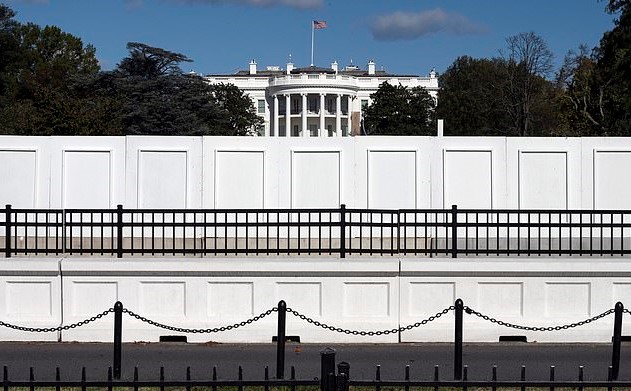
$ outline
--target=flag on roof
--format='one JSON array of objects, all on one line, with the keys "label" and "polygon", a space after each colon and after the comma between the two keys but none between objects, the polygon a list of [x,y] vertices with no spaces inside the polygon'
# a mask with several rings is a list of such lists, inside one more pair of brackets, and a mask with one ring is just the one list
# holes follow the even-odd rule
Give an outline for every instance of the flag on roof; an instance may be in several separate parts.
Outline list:
[{"label": "flag on roof", "polygon": [[327,25],[326,21],[315,21],[314,19],[313,24],[313,28],[316,29],[323,29],[327,27]]}]

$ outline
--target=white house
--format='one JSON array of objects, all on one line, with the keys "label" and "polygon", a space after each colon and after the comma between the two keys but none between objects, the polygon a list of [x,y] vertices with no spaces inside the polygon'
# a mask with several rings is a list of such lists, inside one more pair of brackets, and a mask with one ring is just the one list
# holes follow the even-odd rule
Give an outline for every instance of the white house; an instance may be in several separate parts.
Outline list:
[{"label": "white house", "polygon": [[380,84],[386,82],[407,87],[424,87],[436,99],[438,89],[438,81],[436,72],[432,70],[428,76],[390,74],[384,70],[377,70],[375,62],[370,59],[365,70],[351,64],[343,68],[339,67],[337,62],[333,62],[330,68],[311,66],[296,69],[290,61],[283,70],[280,66],[269,66],[262,70],[257,69],[257,64],[253,59],[249,65],[249,69],[228,75],[206,75],[205,79],[211,83],[230,83],[235,85],[251,97],[259,115],[264,119],[264,129],[260,129],[259,134],[267,136],[294,137],[338,137],[361,134],[361,121],[362,109],[371,103],[370,95],[376,92]]}]

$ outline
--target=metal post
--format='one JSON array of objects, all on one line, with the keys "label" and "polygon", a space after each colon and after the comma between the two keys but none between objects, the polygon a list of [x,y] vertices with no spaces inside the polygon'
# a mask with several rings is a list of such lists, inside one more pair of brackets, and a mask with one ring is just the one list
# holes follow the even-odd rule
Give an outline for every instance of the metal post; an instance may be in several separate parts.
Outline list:
[{"label": "metal post", "polygon": [[320,351],[321,359],[321,366],[320,389],[322,391],[335,391],[335,377],[330,375],[335,375],[335,360],[336,350],[328,347]]},{"label": "metal post", "polygon": [[341,204],[340,209],[340,258],[345,258],[346,254],[346,244],[345,239],[346,223],[345,219],[346,215],[346,206],[345,204]]},{"label": "metal post", "polygon": [[451,237],[452,235],[452,247],[451,245],[452,258],[457,258],[458,246],[457,240],[458,242],[457,231],[457,205],[452,205],[452,213],[451,211],[452,219],[451,224],[452,232]]},{"label": "metal post", "polygon": [[11,257],[11,224],[12,226],[11,219],[11,205],[7,203],[5,211],[5,257],[7,258]]},{"label": "metal post", "polygon": [[350,371],[350,364],[346,362],[342,362],[337,365],[338,370],[337,385],[337,391],[349,391],[349,385],[348,383]]},{"label": "metal post", "polygon": [[278,317],[277,332],[276,373],[276,379],[284,379],[285,355],[286,329],[286,305],[285,301],[281,300],[278,304]]},{"label": "metal post", "polygon": [[463,329],[463,302],[460,298],[455,301],[455,326],[454,349],[454,380],[462,380],[462,351]]},{"label": "metal post", "polygon": [[117,301],[114,306],[114,342],[113,375],[115,379],[119,380],[121,376],[121,365],[122,331],[122,318],[123,306],[121,302]]},{"label": "metal post", "polygon": [[117,215],[117,244],[116,248],[117,252],[117,258],[122,258],[123,254],[123,206],[119,204],[116,211]]},{"label": "metal post", "polygon": [[618,380],[620,363],[621,345],[622,323],[623,313],[624,307],[621,302],[617,302],[615,306],[614,312],[615,316],[614,321],[612,357],[611,361],[612,373],[613,380]]}]

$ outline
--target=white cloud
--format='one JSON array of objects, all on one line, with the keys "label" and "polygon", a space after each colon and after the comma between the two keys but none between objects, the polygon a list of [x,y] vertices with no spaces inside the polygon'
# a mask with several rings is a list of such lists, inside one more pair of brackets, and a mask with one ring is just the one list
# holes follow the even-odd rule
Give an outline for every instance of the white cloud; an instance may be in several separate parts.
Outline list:
[{"label": "white cloud", "polygon": [[466,17],[460,14],[446,12],[440,9],[417,12],[406,12],[398,11],[390,14],[378,16],[375,20],[371,29],[374,38],[378,40],[410,40],[434,33],[443,32],[462,35],[465,34],[477,34],[486,32],[487,28],[483,25],[472,22]]},{"label": "white cloud", "polygon": [[[210,5],[227,4],[237,4],[261,7],[284,6],[293,8],[308,9],[318,8],[322,6],[324,0],[169,0],[167,1],[185,4],[206,4]],[[126,0],[128,5],[138,6],[144,1],[142,0]]]}]

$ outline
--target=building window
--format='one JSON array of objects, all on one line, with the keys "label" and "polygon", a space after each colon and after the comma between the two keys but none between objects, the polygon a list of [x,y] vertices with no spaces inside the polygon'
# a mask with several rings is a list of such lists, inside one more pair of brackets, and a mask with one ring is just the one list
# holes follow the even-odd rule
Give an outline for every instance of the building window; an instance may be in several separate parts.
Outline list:
[{"label": "building window", "polygon": [[258,102],[257,112],[260,114],[264,114],[266,111],[266,109],[265,100],[261,99],[259,99]]},{"label": "building window", "polygon": [[334,112],[334,101],[332,98],[328,98],[326,101],[326,110],[330,113]]},{"label": "building window", "polygon": [[292,99],[292,113],[295,114],[299,113],[301,111],[300,108],[300,104],[301,102],[297,99]]},{"label": "building window", "polygon": [[348,130],[347,126],[343,125],[341,126],[342,136],[348,136]]},{"label": "building window", "polygon": [[362,111],[367,109],[366,108],[368,107],[369,103],[368,99],[362,99],[361,102],[361,107]]},{"label": "building window", "polygon": [[317,126],[315,125],[309,125],[310,135],[312,137],[317,137],[318,135]]},{"label": "building window", "polygon": [[299,127],[298,125],[294,125],[293,128],[292,136],[294,137],[298,137],[300,135],[299,132]]},{"label": "building window", "polygon": [[332,125],[327,125],[328,135],[328,137],[333,137],[333,130]]},{"label": "building window", "polygon": [[317,111],[317,101],[316,97],[309,97],[308,102],[308,111],[312,113],[316,113]]}]

